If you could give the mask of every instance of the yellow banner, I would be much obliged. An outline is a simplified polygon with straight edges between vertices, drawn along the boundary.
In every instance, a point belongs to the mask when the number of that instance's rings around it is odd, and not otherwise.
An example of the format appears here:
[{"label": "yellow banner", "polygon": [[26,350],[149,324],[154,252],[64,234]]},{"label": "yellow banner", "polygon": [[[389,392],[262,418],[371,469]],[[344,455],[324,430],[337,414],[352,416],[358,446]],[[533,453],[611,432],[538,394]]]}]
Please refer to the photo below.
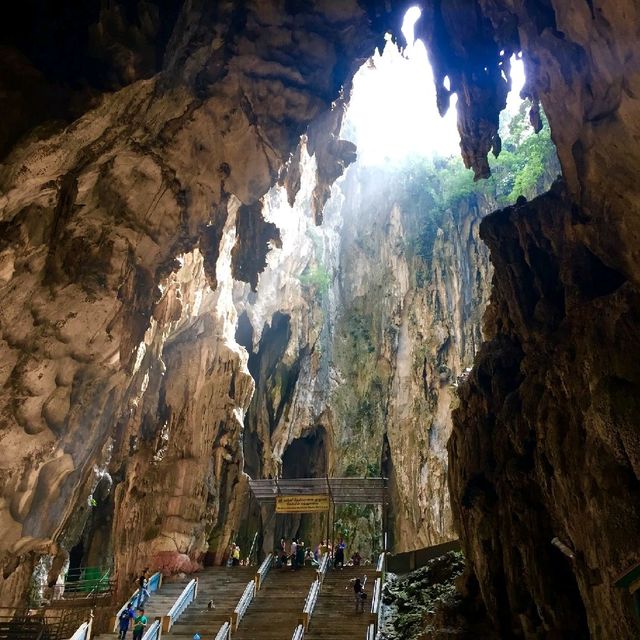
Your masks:
[{"label": "yellow banner", "polygon": [[329,495],[297,495],[279,496],[276,497],[276,513],[308,513],[325,512],[329,510]]}]

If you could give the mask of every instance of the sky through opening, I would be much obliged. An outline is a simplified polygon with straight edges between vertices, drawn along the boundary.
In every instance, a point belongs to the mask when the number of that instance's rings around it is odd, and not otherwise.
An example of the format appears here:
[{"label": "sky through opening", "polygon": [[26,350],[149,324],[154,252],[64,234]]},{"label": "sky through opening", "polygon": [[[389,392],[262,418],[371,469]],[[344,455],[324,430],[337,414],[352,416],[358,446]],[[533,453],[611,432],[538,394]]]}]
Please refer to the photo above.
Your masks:
[{"label": "sky through opening", "polygon": [[[456,124],[456,94],[452,95],[450,109],[442,119],[437,110],[432,70],[424,43],[414,37],[414,26],[422,11],[417,7],[411,7],[405,15],[402,30],[407,42],[406,48],[401,51],[389,35],[382,53],[376,52],[355,76],[353,90],[341,136],[357,143],[359,162],[368,165],[399,161],[408,156],[443,156],[460,155],[459,136]],[[506,113],[514,115],[522,101],[519,95],[524,83],[523,61],[513,57],[511,61],[512,89],[508,97]]]}]

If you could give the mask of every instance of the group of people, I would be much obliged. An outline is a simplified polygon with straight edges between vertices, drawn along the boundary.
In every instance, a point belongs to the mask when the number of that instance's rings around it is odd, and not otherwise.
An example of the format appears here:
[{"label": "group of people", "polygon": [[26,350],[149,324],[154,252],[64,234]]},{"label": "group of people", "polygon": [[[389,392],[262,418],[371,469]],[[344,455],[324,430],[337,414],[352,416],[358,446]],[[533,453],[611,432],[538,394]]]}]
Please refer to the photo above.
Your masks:
[{"label": "group of people", "polygon": [[[331,543],[323,540],[317,545],[313,551],[309,548],[305,548],[305,542],[299,539],[293,538],[290,543],[283,537],[274,552],[276,565],[277,568],[291,566],[293,570],[297,569],[303,566],[319,566],[321,558],[324,554],[331,553],[333,549]],[[358,549],[353,553],[348,561],[345,561],[345,557],[346,543],[342,537],[335,545],[335,551],[333,555],[333,566],[337,569],[346,566],[359,566],[364,562]]]},{"label": "group of people", "polygon": [[149,588],[149,571],[146,567],[136,581],[138,585],[137,597],[129,603],[121,612],[118,619],[119,627],[118,640],[125,640],[131,623],[133,628],[133,633],[132,640],[141,640],[144,634],[148,621],[145,614],[144,605],[146,601],[150,596]]},{"label": "group of people", "polygon": [[294,538],[288,546],[286,540],[282,538],[274,553],[275,559],[275,564],[276,568],[286,567],[290,565],[292,570],[296,570],[304,566],[319,566],[318,560],[309,548],[305,549],[305,545],[304,541]]}]

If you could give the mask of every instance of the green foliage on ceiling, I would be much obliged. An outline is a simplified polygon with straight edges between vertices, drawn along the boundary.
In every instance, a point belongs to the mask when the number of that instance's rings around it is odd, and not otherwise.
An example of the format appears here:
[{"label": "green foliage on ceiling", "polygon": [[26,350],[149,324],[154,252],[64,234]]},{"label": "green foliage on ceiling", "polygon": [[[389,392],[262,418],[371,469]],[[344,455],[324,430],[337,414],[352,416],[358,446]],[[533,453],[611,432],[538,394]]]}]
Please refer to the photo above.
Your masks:
[{"label": "green foliage on ceiling", "polygon": [[547,121],[543,114],[543,130],[535,135],[528,123],[528,107],[524,102],[518,113],[502,126],[501,133],[503,141],[501,154],[490,162],[492,174],[489,179],[474,182],[472,172],[465,168],[459,156],[443,157],[411,157],[395,168],[398,203],[406,213],[414,213],[419,221],[420,230],[415,243],[415,251],[429,266],[432,259],[433,241],[444,218],[450,214],[454,215],[461,207],[470,208],[484,201],[493,209],[513,204],[519,196],[533,198],[547,188],[560,170]]}]

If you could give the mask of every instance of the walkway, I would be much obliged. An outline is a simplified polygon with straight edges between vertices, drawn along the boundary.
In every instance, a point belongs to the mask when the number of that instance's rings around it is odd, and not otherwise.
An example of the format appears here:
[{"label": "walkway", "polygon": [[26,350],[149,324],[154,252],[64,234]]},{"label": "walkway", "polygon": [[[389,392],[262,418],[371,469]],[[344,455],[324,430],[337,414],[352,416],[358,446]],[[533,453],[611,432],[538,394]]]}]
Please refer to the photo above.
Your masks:
[{"label": "walkway", "polygon": [[[189,578],[179,582],[163,583],[159,591],[153,594],[146,602],[144,606],[145,614],[148,619],[148,628],[156,618],[160,618],[167,614],[170,609],[189,581]],[[111,633],[103,633],[94,638],[94,640],[107,640],[116,639],[118,634],[113,632]],[[131,631],[128,632],[130,637]]]},{"label": "walkway", "polygon": [[239,626],[238,630],[232,633],[233,640],[290,640],[297,623],[298,618],[301,617],[306,597],[310,587],[316,576],[316,569],[306,568],[295,571],[288,569],[272,569],[262,587],[249,607]]},{"label": "walkway", "polygon": [[[346,567],[342,570],[335,570],[330,568],[325,577],[308,630],[305,634],[305,640],[364,640],[369,622],[369,612],[371,605],[371,597],[375,576],[375,565],[365,567]],[[368,577],[365,589],[368,597],[364,604],[364,612],[356,614],[351,580],[359,576],[362,581],[365,573]]]},{"label": "walkway", "polygon": [[[223,623],[229,619],[243,592],[248,582],[254,578],[256,567],[212,567],[195,574],[198,578],[198,592],[197,599],[191,604],[177,621],[169,633],[163,633],[162,638],[181,640],[191,640],[196,632],[204,639],[209,640],[214,638]],[[208,603],[213,600],[213,609],[208,609]]]}]

